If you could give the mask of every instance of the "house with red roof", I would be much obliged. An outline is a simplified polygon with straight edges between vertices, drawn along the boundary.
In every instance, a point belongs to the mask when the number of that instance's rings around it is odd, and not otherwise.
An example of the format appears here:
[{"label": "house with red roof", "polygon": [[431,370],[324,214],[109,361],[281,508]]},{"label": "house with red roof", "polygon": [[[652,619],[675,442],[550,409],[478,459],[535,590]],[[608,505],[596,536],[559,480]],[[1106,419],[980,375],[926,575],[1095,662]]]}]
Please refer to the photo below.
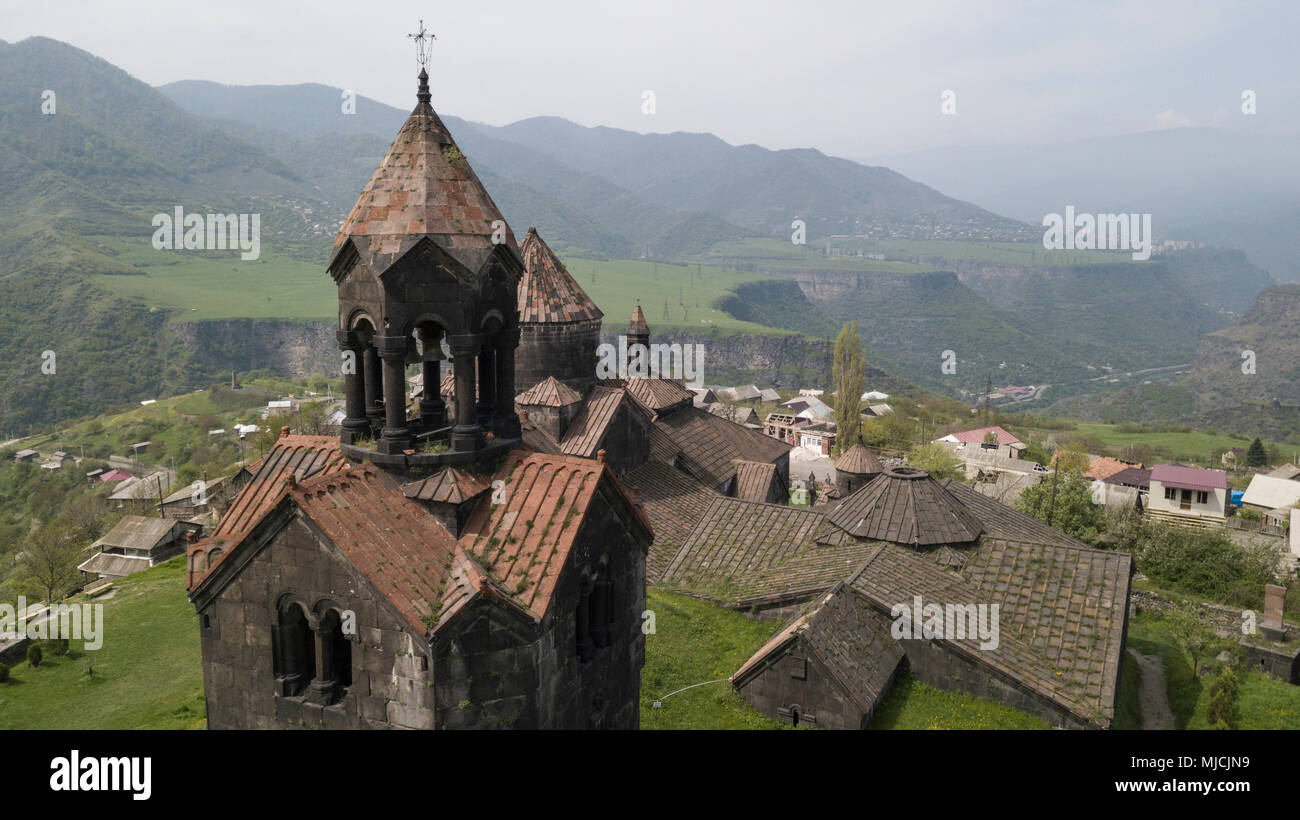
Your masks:
[{"label": "house with red roof", "polygon": [[1027,446],[1012,434],[999,426],[989,426],[965,431],[955,432],[934,440],[934,442],[949,445],[957,452],[958,458],[967,451],[981,450],[994,451],[999,455],[1009,458],[1019,458]]},{"label": "house with red roof", "polygon": [[1161,464],[1153,467],[1150,473],[1147,510],[1152,516],[1182,519],[1220,521],[1225,520],[1228,497],[1228,487],[1225,471],[1190,467],[1176,464]]}]

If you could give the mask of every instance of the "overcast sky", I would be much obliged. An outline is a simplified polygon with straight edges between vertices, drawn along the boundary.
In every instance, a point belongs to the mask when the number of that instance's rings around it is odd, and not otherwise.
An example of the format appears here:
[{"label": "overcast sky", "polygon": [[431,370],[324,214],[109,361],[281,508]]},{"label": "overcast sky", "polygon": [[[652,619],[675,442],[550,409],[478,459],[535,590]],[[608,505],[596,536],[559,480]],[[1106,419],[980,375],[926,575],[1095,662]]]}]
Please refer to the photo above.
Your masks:
[{"label": "overcast sky", "polygon": [[[281,3],[241,0],[207,3],[0,0],[0,38],[12,43],[33,35],[49,36],[87,50],[153,85],[193,78],[232,84],[287,84],[317,82],[349,89],[405,109],[414,104],[415,49],[406,37],[421,17],[436,37],[430,71],[436,109],[468,119],[499,125],[536,115],[557,115],[580,123],[647,131],[711,132],[734,144],[755,142],[770,148],[809,147],[857,159],[943,145],[1040,143],[1187,125],[1282,133],[1300,131],[1300,64],[1294,43],[1300,20],[1300,2],[1172,2],[1122,3],[1097,0],[1059,4],[980,0],[968,2],[730,2],[511,0],[455,3],[410,1]],[[1257,116],[1240,113],[1244,89],[1256,92]],[[943,91],[955,91],[956,115],[940,113]],[[643,91],[655,92],[655,114],[642,114]]]}]

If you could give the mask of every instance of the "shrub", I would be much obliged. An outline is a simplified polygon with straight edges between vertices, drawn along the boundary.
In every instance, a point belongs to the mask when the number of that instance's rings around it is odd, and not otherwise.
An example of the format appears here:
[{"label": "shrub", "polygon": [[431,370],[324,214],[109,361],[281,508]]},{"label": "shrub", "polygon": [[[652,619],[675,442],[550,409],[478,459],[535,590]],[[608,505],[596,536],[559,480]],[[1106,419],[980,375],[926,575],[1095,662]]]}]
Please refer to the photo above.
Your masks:
[{"label": "shrub", "polygon": [[32,643],[29,647],[27,653],[27,661],[32,668],[39,667],[43,658],[43,653],[38,643]]},{"label": "shrub", "polygon": [[0,663],[0,683],[8,683],[10,676],[10,667],[4,663]]},{"label": "shrub", "polygon": [[59,638],[51,640],[50,649],[52,654],[56,656],[64,656],[68,654],[70,650],[70,641],[66,638]]},{"label": "shrub", "polygon": [[1210,688],[1210,697],[1207,709],[1207,719],[1211,729],[1225,730],[1234,728],[1236,721],[1236,702],[1238,686],[1238,679],[1231,666],[1225,664],[1220,667]]}]

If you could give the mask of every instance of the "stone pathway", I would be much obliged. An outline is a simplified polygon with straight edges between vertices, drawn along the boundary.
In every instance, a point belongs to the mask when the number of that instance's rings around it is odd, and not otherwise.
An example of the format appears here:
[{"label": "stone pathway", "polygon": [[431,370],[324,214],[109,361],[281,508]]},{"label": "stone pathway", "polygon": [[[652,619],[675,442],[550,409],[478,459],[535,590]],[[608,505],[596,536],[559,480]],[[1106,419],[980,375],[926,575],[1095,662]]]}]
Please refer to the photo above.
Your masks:
[{"label": "stone pathway", "polygon": [[1162,659],[1156,656],[1146,655],[1130,650],[1131,655],[1138,663],[1141,673],[1140,701],[1143,730],[1175,730],[1175,722],[1169,703],[1167,694],[1165,672]]}]

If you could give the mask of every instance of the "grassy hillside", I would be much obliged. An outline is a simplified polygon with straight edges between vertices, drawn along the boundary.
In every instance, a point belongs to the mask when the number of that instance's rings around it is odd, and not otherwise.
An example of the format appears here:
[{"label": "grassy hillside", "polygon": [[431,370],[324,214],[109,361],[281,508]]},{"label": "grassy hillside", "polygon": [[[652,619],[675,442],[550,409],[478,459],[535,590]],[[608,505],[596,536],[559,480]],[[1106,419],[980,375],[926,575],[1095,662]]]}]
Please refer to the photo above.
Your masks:
[{"label": "grassy hillside", "polygon": [[[0,729],[202,729],[205,719],[197,616],[184,591],[184,556],[179,556],[144,573],[116,582],[114,591],[94,601],[103,603],[103,644],[99,650],[85,651],[78,641],[72,641],[72,652],[60,658],[47,651],[41,666],[33,669],[24,662],[13,667],[10,682],[0,685]],[[78,596],[72,603],[88,600]]]}]

